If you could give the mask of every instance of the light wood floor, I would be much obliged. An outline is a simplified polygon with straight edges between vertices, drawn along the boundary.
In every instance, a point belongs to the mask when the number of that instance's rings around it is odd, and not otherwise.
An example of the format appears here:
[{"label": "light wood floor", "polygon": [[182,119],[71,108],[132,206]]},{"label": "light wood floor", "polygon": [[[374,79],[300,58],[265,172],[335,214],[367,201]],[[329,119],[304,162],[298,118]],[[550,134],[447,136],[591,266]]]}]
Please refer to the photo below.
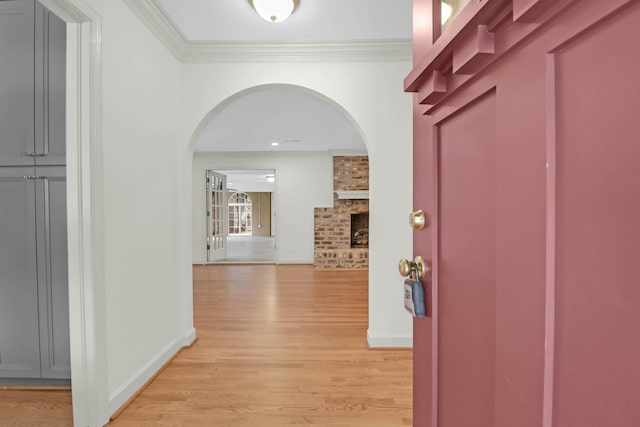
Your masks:
[{"label": "light wood floor", "polygon": [[[199,340],[193,347],[182,352],[109,426],[255,426],[266,427],[275,426],[314,425],[331,427],[376,426],[411,426],[412,373],[412,354],[410,350],[368,350],[366,344],[367,312],[367,271],[337,271],[315,270],[310,266],[240,265],[194,266],[194,314]],[[20,402],[7,405],[4,401],[7,396],[0,393],[0,425],[48,425],[29,421],[29,412],[19,412]],[[20,424],[3,424],[8,412],[24,418]],[[52,425],[66,425],[50,418]]]}]

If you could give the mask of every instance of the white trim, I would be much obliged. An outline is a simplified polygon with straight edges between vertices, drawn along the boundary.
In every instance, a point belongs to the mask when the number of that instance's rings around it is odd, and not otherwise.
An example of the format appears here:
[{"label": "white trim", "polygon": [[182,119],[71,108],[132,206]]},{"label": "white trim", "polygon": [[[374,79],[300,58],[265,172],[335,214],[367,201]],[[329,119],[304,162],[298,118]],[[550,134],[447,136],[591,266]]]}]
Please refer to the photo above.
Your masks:
[{"label": "white trim", "polygon": [[367,190],[346,190],[342,191],[335,191],[335,193],[338,197],[338,199],[369,199],[369,191]]},{"label": "white trim", "polygon": [[360,150],[343,150],[340,149],[336,150],[329,150],[329,152],[333,157],[346,156],[368,156],[368,153],[366,149]]},{"label": "white trim", "polygon": [[181,348],[190,347],[195,341],[197,337],[196,330],[196,329],[192,327],[183,336],[181,340]]},{"label": "white trim", "polygon": [[188,40],[162,7],[154,0],[123,0],[127,5],[180,62],[214,62],[218,63],[233,62],[249,63],[256,62],[313,62],[412,61],[412,39],[392,40],[364,40],[360,41],[338,40],[329,42],[287,43],[212,42]]},{"label": "white trim", "polygon": [[162,8],[154,0],[124,0],[124,2],[141,20],[178,60],[182,60],[186,40],[185,36],[178,30],[176,25]]},{"label": "white trim", "polygon": [[264,62],[274,63],[279,62],[368,62],[411,61],[412,45],[410,40],[370,40],[356,41],[337,40],[332,42],[314,43],[257,43],[235,42],[220,42],[186,41],[180,59],[184,62],[210,62],[223,63],[228,62],[241,63]]},{"label": "white trim", "polygon": [[183,337],[172,341],[162,349],[117,389],[109,395],[109,413],[114,414],[136,393],[168,362],[183,348],[192,344],[195,339],[195,329],[191,328]]},{"label": "white trim", "polygon": [[372,334],[370,330],[367,330],[367,340],[369,348],[413,348],[413,340],[412,336],[398,336],[380,335],[376,335]]},{"label": "white trim", "polygon": [[67,22],[67,120],[67,205],[70,337],[73,416],[75,426],[101,426],[108,422],[107,403],[106,335],[104,301],[102,190],[102,134],[101,49],[101,17],[82,0],[41,0],[43,5]]},{"label": "white trim", "polygon": [[314,262],[314,260],[312,259],[310,260],[278,260],[275,262],[277,265],[288,264],[313,264]]}]

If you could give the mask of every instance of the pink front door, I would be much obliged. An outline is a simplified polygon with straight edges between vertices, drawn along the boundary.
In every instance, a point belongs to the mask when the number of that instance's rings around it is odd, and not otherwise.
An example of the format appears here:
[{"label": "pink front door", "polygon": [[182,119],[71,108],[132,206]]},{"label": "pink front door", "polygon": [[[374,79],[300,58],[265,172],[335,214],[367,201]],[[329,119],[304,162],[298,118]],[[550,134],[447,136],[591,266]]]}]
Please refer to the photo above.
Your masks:
[{"label": "pink front door", "polygon": [[[415,253],[433,261],[433,278],[426,283],[430,316],[414,321],[414,427],[638,427],[640,421],[640,0],[486,0],[470,3],[437,40],[429,26],[415,28],[415,68],[405,81],[406,90],[416,92],[414,111],[414,208],[426,210],[430,227],[414,234]],[[415,0],[415,11],[423,16],[418,23],[433,9],[432,0]]]}]

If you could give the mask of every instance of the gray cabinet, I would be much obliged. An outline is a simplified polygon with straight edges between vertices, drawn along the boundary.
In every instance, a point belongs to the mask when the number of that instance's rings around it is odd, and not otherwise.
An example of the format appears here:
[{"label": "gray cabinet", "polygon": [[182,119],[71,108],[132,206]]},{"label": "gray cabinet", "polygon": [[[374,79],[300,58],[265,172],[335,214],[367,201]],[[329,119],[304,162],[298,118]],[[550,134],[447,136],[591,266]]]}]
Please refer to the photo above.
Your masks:
[{"label": "gray cabinet", "polygon": [[17,165],[34,165],[34,159],[25,155],[35,152],[35,132],[34,125],[35,87],[34,83],[35,61],[34,2],[22,0],[0,1],[0,59],[0,117],[0,166]]},{"label": "gray cabinet", "polygon": [[65,165],[65,134],[66,24],[39,3],[32,0],[1,0],[0,6],[0,89],[0,166],[35,165]]},{"label": "gray cabinet", "polygon": [[0,5],[0,140],[0,378],[59,379],[70,378],[69,322],[67,254],[65,148],[65,63],[66,25],[34,0],[1,0]]},{"label": "gray cabinet", "polygon": [[40,359],[38,282],[35,204],[35,181],[22,178],[33,173],[33,167],[2,167],[0,171],[0,377],[40,377]]},{"label": "gray cabinet", "polygon": [[36,1],[35,8],[35,124],[34,146],[33,153],[37,155],[34,159],[36,165],[66,165],[65,152],[66,143],[65,120],[66,56],[66,23]]},{"label": "gray cabinet", "polygon": [[39,178],[34,179],[35,183],[36,233],[38,285],[38,293],[41,377],[46,378],[70,378],[69,310],[67,252],[66,191],[66,183],[65,168],[62,166],[36,167]]},{"label": "gray cabinet", "polygon": [[66,215],[66,184],[64,167],[38,167],[38,176],[32,175],[34,167],[0,167],[0,378],[70,378],[67,261]]}]

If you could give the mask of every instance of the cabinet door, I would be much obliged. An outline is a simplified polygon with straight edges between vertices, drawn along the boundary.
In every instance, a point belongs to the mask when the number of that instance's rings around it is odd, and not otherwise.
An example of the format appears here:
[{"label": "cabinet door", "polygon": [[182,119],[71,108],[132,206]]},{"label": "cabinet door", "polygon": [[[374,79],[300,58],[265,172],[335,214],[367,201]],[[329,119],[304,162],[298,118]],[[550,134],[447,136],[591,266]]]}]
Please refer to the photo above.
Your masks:
[{"label": "cabinet door", "polygon": [[25,155],[34,153],[34,0],[10,0],[0,2],[0,59],[0,144],[0,166],[13,165],[33,165],[33,158]]},{"label": "cabinet door", "polygon": [[0,378],[29,378],[40,377],[40,362],[38,312],[37,261],[35,226],[35,180],[22,178],[33,174],[33,168],[0,168]]},{"label": "cabinet door", "polygon": [[35,13],[35,136],[36,165],[65,165],[65,157],[66,134],[65,129],[65,116],[66,100],[65,96],[66,80],[66,23],[40,4],[36,2]]},{"label": "cabinet door", "polygon": [[40,167],[36,169],[40,178],[36,183],[36,205],[38,268],[38,287],[39,303],[41,368],[43,378],[70,378],[69,304],[68,291],[67,242],[66,201],[66,190],[65,167]]}]

